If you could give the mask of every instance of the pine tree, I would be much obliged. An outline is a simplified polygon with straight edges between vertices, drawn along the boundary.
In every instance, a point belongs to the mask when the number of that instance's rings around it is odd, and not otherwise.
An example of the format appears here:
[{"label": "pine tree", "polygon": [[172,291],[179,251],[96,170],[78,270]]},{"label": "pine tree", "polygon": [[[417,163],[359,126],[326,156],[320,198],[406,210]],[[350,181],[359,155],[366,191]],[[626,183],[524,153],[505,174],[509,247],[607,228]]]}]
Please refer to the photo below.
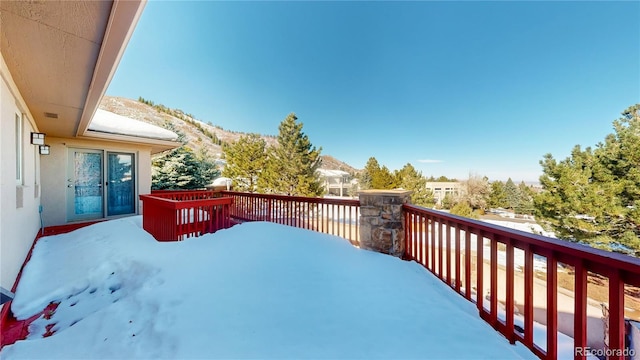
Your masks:
[{"label": "pine tree", "polygon": [[640,255],[640,104],[636,104],[623,111],[622,117],[614,122],[615,133],[607,136],[604,143],[599,143],[593,151],[589,146],[583,150],[579,145],[575,146],[570,156],[563,161],[556,161],[550,153],[540,162],[544,172],[540,179],[544,191],[533,198],[537,218],[560,238],[583,243],[610,250]]},{"label": "pine tree", "polygon": [[427,179],[408,162],[401,170],[397,172],[396,177],[400,187],[406,190],[412,190],[411,199],[412,203],[419,206],[432,207],[436,203],[432,192],[426,188]]},{"label": "pine tree", "polygon": [[258,190],[258,181],[265,166],[267,160],[266,143],[258,134],[250,134],[246,136],[242,136],[235,142],[231,144],[225,144],[223,147],[225,157],[227,162],[222,175],[232,179],[234,188],[239,191],[244,191],[253,192]]},{"label": "pine tree", "polygon": [[491,183],[491,191],[489,197],[489,203],[488,203],[491,208],[504,208],[508,207],[505,190],[505,184],[500,181],[495,181]]},{"label": "pine tree", "polygon": [[441,208],[444,209],[452,209],[452,207],[456,205],[456,200],[457,202],[456,196],[455,196],[450,193],[446,193],[444,197],[441,202]]},{"label": "pine tree", "polygon": [[397,187],[397,180],[395,176],[386,166],[382,166],[382,168],[378,172],[374,174],[372,181],[372,188],[377,189],[393,189]]},{"label": "pine tree", "polygon": [[392,189],[397,187],[397,180],[395,175],[385,166],[382,166],[382,168],[375,157],[370,157],[361,176],[362,189]]},{"label": "pine tree", "polygon": [[322,148],[316,149],[311,143],[307,135],[302,132],[303,122],[298,122],[295,114],[291,113],[281,122],[277,139],[278,145],[270,149],[264,172],[259,181],[259,185],[263,191],[287,195],[316,197],[323,194],[324,190],[316,172],[321,163],[320,153]]},{"label": "pine tree", "polygon": [[200,158],[194,154],[192,150],[185,146],[181,146],[165,155],[155,159],[152,162],[152,189],[200,189],[211,183],[212,179],[219,174],[212,162],[204,156]]},{"label": "pine tree", "polygon": [[518,203],[514,210],[518,214],[523,214],[532,215],[534,211],[533,200],[534,194],[533,190],[522,181],[518,186]]},{"label": "pine tree", "polygon": [[476,219],[480,218],[478,212],[474,211],[467,201],[461,201],[456,204],[451,208],[450,213],[456,215],[471,218]]},{"label": "pine tree", "polygon": [[507,181],[505,184],[504,189],[506,204],[506,208],[514,210],[517,207],[520,200],[519,197],[519,192],[518,188],[510,177]]},{"label": "pine tree", "polygon": [[362,189],[364,190],[372,188],[373,184],[372,185],[373,178],[380,170],[380,165],[375,157],[370,157],[367,162],[364,169],[361,174],[359,181]]}]

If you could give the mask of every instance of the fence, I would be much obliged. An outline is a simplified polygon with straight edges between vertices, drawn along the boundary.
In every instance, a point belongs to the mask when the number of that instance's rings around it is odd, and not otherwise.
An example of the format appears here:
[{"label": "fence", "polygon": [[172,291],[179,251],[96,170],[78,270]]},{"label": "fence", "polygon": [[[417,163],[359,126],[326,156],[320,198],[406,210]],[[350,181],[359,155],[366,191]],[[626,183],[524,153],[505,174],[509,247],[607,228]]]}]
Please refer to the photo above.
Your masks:
[{"label": "fence", "polygon": [[159,241],[177,241],[192,237],[199,236],[205,233],[212,233],[220,229],[228,228],[232,225],[229,212],[233,199],[229,197],[220,197],[218,193],[211,191],[182,191],[166,192],[154,192],[150,195],[139,195],[143,205],[143,228]]},{"label": "fence", "polygon": [[359,214],[360,204],[359,200],[319,198],[250,193],[223,191],[221,195],[230,197],[234,199],[230,212],[232,220],[241,222],[248,221],[267,221],[312,230],[345,238],[355,245],[359,244]]},{"label": "fence", "polygon": [[[556,359],[558,355],[558,268],[574,272],[573,291],[573,313],[569,315],[573,322],[574,349],[587,349],[587,308],[589,301],[587,294],[587,277],[607,278],[603,283],[608,287],[608,338],[605,349],[612,359],[624,359],[625,339],[625,286],[640,287],[640,259],[599,250],[555,239],[527,233],[419,207],[404,204],[406,258],[417,261],[468,300],[476,303],[480,316],[513,343],[518,340],[543,359]],[[546,330],[540,339],[534,327],[534,313],[541,310],[533,308],[536,295],[546,298],[545,320]],[[534,294],[534,279],[546,279],[545,294]],[[575,359],[584,358],[583,351],[574,351]],[[516,292],[520,293],[520,303],[516,304]],[[516,288],[516,283],[521,284],[524,289]],[[516,271],[523,276],[516,278]]]}]

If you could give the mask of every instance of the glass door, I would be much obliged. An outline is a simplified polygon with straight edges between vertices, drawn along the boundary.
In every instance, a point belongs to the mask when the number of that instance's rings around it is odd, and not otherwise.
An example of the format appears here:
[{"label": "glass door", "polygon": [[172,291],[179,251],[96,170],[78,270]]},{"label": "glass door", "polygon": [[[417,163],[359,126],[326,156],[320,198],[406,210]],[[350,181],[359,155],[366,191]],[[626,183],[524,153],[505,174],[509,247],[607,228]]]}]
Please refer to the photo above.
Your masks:
[{"label": "glass door", "polygon": [[103,152],[99,150],[73,149],[69,149],[68,159],[67,194],[67,216],[69,221],[78,220],[85,220],[103,217]]},{"label": "glass door", "polygon": [[107,152],[107,180],[106,184],[107,196],[107,216],[119,215],[135,213],[135,187],[134,154],[128,153]]}]

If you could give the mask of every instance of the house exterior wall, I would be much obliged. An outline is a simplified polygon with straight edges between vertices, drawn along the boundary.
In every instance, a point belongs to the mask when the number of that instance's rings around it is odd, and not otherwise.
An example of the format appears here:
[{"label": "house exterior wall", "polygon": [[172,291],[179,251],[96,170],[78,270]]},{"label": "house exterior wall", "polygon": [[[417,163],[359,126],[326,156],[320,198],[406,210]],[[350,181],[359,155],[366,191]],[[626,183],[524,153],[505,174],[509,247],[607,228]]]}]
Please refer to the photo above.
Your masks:
[{"label": "house exterior wall", "polygon": [[[0,73],[1,77],[0,92],[0,267],[0,286],[6,289],[11,289],[28,252],[39,229],[40,181],[39,167],[40,163],[39,147],[30,144],[30,133],[37,130],[32,116],[14,82],[0,53]],[[15,117],[17,113],[22,119],[22,178],[19,183],[16,178],[17,169],[16,165],[17,159],[16,134]]]},{"label": "house exterior wall", "polygon": [[442,205],[442,202],[447,194],[454,195],[460,193],[462,188],[462,183],[458,182],[426,182],[426,189],[431,190],[438,205]]},{"label": "house exterior wall", "polygon": [[[45,226],[63,225],[67,223],[67,184],[68,148],[74,148],[120,152],[135,153],[135,181],[136,195],[150,193],[151,187],[151,147],[147,146],[90,139],[90,140],[77,138],[47,138],[47,142],[51,147],[51,155],[43,157],[41,166],[42,176],[42,192],[43,218]],[[142,206],[139,200],[136,213],[141,214]]]}]

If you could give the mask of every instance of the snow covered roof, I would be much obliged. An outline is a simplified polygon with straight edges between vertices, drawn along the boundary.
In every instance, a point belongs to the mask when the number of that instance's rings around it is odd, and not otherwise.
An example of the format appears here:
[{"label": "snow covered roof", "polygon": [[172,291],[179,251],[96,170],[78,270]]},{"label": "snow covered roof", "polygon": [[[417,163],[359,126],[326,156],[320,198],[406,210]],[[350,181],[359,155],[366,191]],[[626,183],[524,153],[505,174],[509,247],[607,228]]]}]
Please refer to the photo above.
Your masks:
[{"label": "snow covered roof", "polygon": [[230,183],[231,179],[227,177],[219,177],[215,179],[214,179],[211,185],[212,186],[226,186],[228,181],[229,181]]},{"label": "snow covered roof", "polygon": [[173,141],[178,140],[178,135],[171,131],[160,127],[137,120],[116,114],[102,109],[98,109],[95,114],[89,126],[88,130],[93,131],[114,134],[162,140]]},{"label": "snow covered roof", "polygon": [[317,172],[319,172],[321,176],[328,177],[340,177],[348,175],[349,175],[349,173],[341,170],[318,169]]}]

